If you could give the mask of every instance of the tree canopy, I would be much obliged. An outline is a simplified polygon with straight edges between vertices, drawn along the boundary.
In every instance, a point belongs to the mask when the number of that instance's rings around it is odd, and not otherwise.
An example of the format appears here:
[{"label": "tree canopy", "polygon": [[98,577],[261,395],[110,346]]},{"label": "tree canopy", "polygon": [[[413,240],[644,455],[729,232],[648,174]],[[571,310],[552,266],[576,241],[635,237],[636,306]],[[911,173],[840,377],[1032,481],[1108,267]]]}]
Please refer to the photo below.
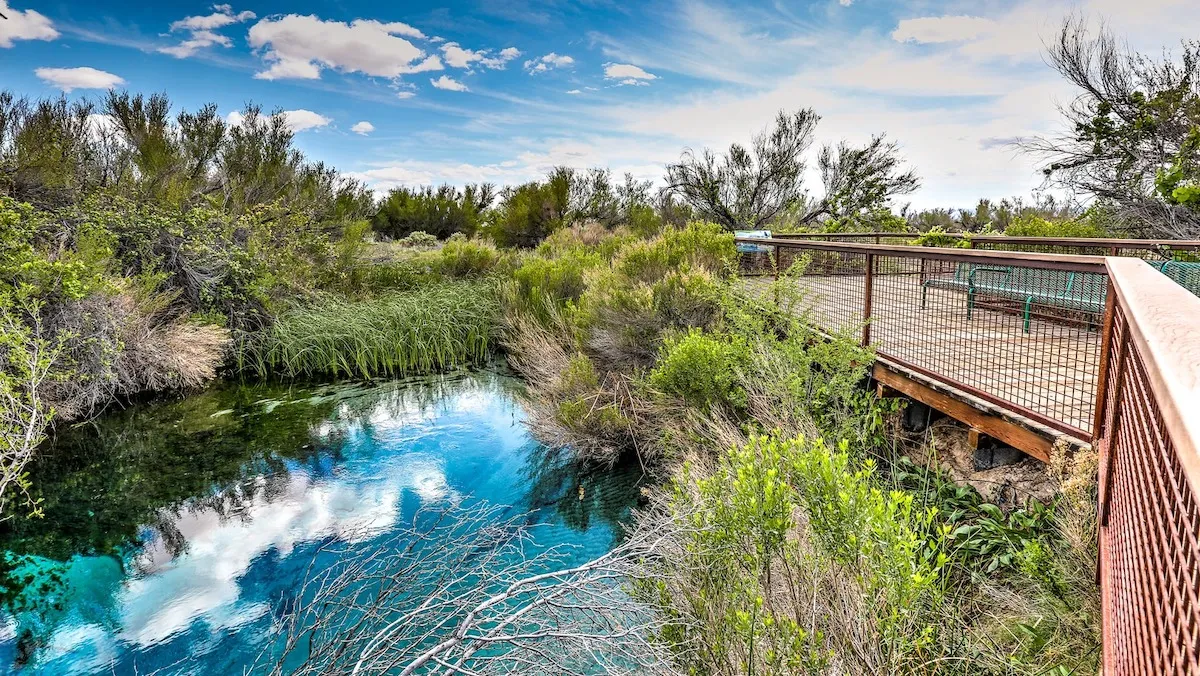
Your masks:
[{"label": "tree canopy", "polygon": [[1123,228],[1143,236],[1174,238],[1200,238],[1200,80],[1200,41],[1184,41],[1179,59],[1168,53],[1158,61],[1128,50],[1107,28],[1091,29],[1081,16],[1067,19],[1048,51],[1048,62],[1079,91],[1075,99],[1061,109],[1067,126],[1063,133],[1027,140],[1023,146],[1045,158],[1044,173],[1051,185],[1085,193],[1110,205]]},{"label": "tree canopy", "polygon": [[678,162],[667,167],[667,187],[703,217],[723,225],[726,229],[759,228],[771,223],[787,212],[799,210],[798,224],[806,224],[825,218],[849,218],[881,207],[892,197],[914,191],[920,184],[914,171],[903,169],[896,144],[876,135],[865,147],[857,148],[844,143],[824,146],[818,155],[817,162],[824,186],[824,197],[815,200],[810,198],[804,185],[805,155],[812,145],[815,130],[820,118],[812,109],[805,108],[790,114],[781,110],[772,126],[755,135],[749,149],[735,142],[723,156],[705,147],[699,154],[688,149]]}]

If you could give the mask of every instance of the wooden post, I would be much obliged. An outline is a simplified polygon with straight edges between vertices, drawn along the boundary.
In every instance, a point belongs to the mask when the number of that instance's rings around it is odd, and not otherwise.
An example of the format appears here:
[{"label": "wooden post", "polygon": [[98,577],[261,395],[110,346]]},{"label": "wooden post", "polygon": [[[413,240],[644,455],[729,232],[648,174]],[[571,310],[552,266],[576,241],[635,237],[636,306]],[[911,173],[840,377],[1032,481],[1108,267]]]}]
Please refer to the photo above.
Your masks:
[{"label": "wooden post", "polygon": [[866,270],[864,284],[864,296],[862,342],[863,347],[869,346],[871,325],[872,309],[873,283],[875,260],[875,254],[865,254]]},{"label": "wooden post", "polygon": [[1110,369],[1110,364],[1113,360],[1110,354],[1112,347],[1112,338],[1116,298],[1115,290],[1110,278],[1107,287],[1107,295],[1101,332],[1100,359],[1097,381],[1096,396],[1093,423],[1093,437],[1092,442],[1095,446],[1105,433],[1104,424],[1108,395],[1108,381]]},{"label": "wooden post", "polygon": [[775,280],[778,281],[780,277],[781,246],[775,245],[773,248],[774,276]]}]

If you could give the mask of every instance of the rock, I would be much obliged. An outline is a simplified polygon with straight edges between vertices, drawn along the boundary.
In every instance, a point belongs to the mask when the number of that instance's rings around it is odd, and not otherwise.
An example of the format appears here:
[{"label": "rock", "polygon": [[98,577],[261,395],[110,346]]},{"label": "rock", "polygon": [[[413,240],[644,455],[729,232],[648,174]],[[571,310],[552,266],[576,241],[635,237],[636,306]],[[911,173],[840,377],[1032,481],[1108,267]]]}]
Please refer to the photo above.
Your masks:
[{"label": "rock", "polygon": [[996,444],[986,444],[976,449],[974,453],[974,467],[977,472],[1015,464],[1025,459],[1026,455],[1022,452],[1012,447]]}]

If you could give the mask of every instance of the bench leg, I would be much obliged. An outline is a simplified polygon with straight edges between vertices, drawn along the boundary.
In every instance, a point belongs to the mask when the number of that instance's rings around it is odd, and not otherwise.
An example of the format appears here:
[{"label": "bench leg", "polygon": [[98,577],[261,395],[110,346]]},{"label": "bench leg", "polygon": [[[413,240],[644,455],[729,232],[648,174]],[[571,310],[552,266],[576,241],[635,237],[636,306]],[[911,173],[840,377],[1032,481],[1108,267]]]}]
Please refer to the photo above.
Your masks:
[{"label": "bench leg", "polygon": [[928,288],[926,284],[922,283],[921,305],[921,309],[924,310],[926,307],[926,300],[927,292]]},{"label": "bench leg", "polygon": [[975,293],[973,289],[968,289],[967,317],[968,321],[972,319],[974,303],[974,297]]},{"label": "bench leg", "polygon": [[1031,314],[1031,309],[1032,297],[1026,299],[1024,308],[1023,323],[1024,332],[1028,334],[1030,332]]}]

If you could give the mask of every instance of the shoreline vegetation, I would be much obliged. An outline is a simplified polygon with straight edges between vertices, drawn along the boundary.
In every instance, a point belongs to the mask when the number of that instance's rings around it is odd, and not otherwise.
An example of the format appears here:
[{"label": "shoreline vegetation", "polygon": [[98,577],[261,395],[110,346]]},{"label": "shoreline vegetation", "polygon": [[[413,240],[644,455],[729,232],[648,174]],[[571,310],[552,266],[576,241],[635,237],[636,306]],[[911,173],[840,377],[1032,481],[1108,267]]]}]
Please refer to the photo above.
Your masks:
[{"label": "shoreline vegetation", "polygon": [[[936,462],[935,439],[902,431],[898,406],[864,387],[871,356],[849,337],[825,338],[813,329],[789,280],[803,260],[761,295],[740,286],[732,230],[754,225],[780,230],[910,232],[915,243],[936,244],[943,232],[1110,236],[1132,233],[1128,214],[1195,212],[1196,145],[1183,145],[1168,177],[1160,174],[1147,194],[1103,194],[1086,209],[1052,200],[981,202],[975,211],[896,211],[891,206],[920,182],[881,135],[862,148],[831,145],[815,153],[824,183],[816,198],[802,180],[818,117],[810,110],[783,113],[747,147],[685,155],[667,170],[668,188],[598,170],[555,169],[546,179],[501,189],[489,185],[395,190],[378,202],[366,188],[298,152],[282,115],[249,105],[239,126],[227,126],[212,106],[173,115],[167,98],[113,92],[100,104],[62,99],[31,101],[0,93],[0,395],[3,399],[0,502],[4,519],[38,519],[38,497],[22,470],[53,424],[89,417],[111,401],[144,392],[196,389],[217,378],[405,376],[479,364],[501,354],[523,378],[535,436],[580,465],[600,470],[633,457],[655,481],[630,528],[633,542],[655,542],[654,551],[641,551],[630,593],[655,614],[651,639],[681,674],[874,673],[1059,674],[1096,672],[1100,660],[1094,453],[1055,457],[1045,470],[1059,489],[1054,499],[998,506],[951,480]],[[1059,50],[1068,50],[1082,29],[1067,22]],[[1121,130],[1109,126],[1095,143],[1122,144]],[[1195,86],[1146,76],[1167,90]]]}]

